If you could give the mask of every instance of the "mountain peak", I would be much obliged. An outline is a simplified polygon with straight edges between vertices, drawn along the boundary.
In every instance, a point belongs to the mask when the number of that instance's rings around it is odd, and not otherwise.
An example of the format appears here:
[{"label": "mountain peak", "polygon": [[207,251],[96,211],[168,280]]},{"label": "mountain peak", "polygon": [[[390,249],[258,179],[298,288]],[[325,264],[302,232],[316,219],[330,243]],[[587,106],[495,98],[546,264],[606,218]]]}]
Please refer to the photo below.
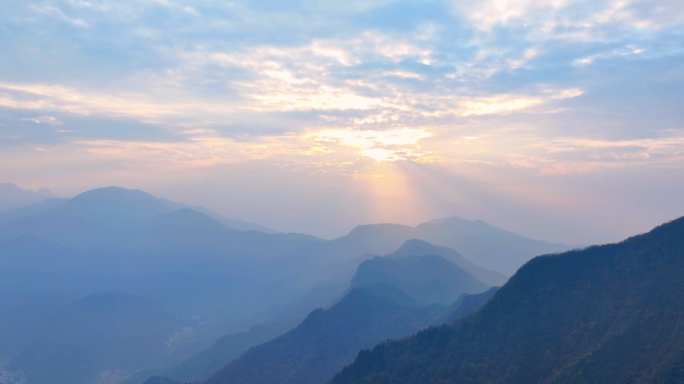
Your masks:
[{"label": "mountain peak", "polygon": [[126,214],[140,217],[149,216],[171,211],[181,207],[173,203],[159,199],[141,190],[135,190],[112,186],[103,188],[94,189],[80,194],[69,200],[64,206],[72,209],[103,212],[115,214]]},{"label": "mountain peak", "polygon": [[458,252],[451,248],[444,246],[437,246],[425,241],[417,239],[412,239],[403,243],[401,247],[395,251],[385,256],[387,259],[396,259],[407,258],[413,256],[418,256],[437,255],[455,264],[468,272],[481,281],[491,286],[502,285],[507,281],[507,277],[499,272],[481,267],[463,256]]},{"label": "mountain peak", "polygon": [[0,210],[16,208],[22,207],[37,203],[51,197],[56,197],[46,188],[42,188],[37,191],[28,189],[24,189],[13,183],[0,183]]},{"label": "mountain peak", "polygon": [[382,233],[392,233],[398,230],[410,230],[412,227],[405,225],[389,223],[382,223],[378,224],[373,224],[359,225],[352,229],[347,236],[353,237],[357,237],[361,236],[364,237]]},{"label": "mountain peak", "polygon": [[416,255],[419,256],[429,254],[440,254],[435,251],[440,250],[443,252],[458,253],[454,250],[447,247],[436,246],[426,241],[418,239],[411,239],[404,242],[399,249],[392,253],[386,256],[391,257],[403,257]]},{"label": "mountain peak", "polygon": [[468,220],[461,218],[457,216],[451,216],[445,218],[439,219],[435,219],[428,222],[428,224],[446,224],[461,227],[472,227],[484,229],[486,228],[488,229],[505,232],[508,232],[493,226],[479,219],[475,220]]},{"label": "mountain peak", "polygon": [[457,265],[439,255],[427,254],[425,255],[413,255],[403,258],[376,257],[360,264],[352,281],[352,288],[370,286],[380,283],[390,284],[411,296],[421,301],[451,303],[464,293],[477,293],[486,290],[488,286]]},{"label": "mountain peak", "polygon": [[159,199],[141,190],[130,189],[114,186],[109,187],[97,188],[81,193],[70,200],[75,201],[101,201],[105,200],[136,201],[145,200],[150,201]]}]

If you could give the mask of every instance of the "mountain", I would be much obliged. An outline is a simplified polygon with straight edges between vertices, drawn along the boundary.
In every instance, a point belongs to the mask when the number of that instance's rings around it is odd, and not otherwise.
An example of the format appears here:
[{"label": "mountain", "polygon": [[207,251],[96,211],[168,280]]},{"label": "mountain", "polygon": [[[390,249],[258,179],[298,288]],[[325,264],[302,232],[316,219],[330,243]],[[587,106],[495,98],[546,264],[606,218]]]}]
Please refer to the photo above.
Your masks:
[{"label": "mountain", "polygon": [[33,298],[4,302],[0,320],[0,356],[9,357],[11,371],[21,372],[27,384],[90,384],[103,372],[119,370],[134,371],[152,364],[159,364],[178,343],[175,339],[181,337],[193,327],[193,323],[179,320],[169,314],[153,301],[146,298],[121,292],[96,293],[70,302]]},{"label": "mountain", "polygon": [[571,250],[570,246],[535,240],[494,227],[481,221],[469,221],[454,217],[422,223],[415,227],[393,224],[379,224],[358,226],[347,235],[331,241],[326,246],[341,252],[356,254],[367,252],[377,255],[383,255],[394,251],[408,240],[417,239],[439,246],[449,247],[477,265],[507,275],[511,275],[526,262],[538,255],[561,252]]},{"label": "mountain", "polygon": [[[96,208],[101,212],[106,211],[105,206],[115,209],[121,207],[130,214],[136,214],[136,208],[141,208],[140,216],[146,216],[188,208],[201,213],[221,223],[230,229],[241,231],[248,231],[253,230],[271,234],[279,233],[278,231],[253,223],[241,220],[229,219],[203,207],[195,206],[191,207],[187,205],[173,202],[169,200],[157,198],[144,192],[115,187],[108,187],[89,191],[77,196],[73,199],[54,198],[46,189],[36,195],[43,197],[36,202],[31,201],[18,207],[2,211],[2,206],[0,202],[0,228],[4,227],[14,221],[36,214],[51,210],[59,207],[71,200],[76,200],[76,205],[87,211],[91,208]],[[13,184],[0,184],[0,201],[2,201],[2,187],[8,185],[14,186]]]},{"label": "mountain", "polygon": [[412,297],[427,303],[439,302],[445,304],[449,304],[465,293],[479,293],[488,289],[489,287],[458,266],[440,256],[434,255],[426,255],[424,256],[411,256],[400,258],[375,257],[360,264],[351,284],[352,288],[370,286],[380,283],[390,284],[405,292]]},{"label": "mountain", "polygon": [[[48,242],[69,250],[81,259],[66,258],[58,268],[68,270],[72,267],[80,271],[78,276],[61,277],[62,281],[55,288],[80,282],[90,287],[95,283],[97,289],[134,290],[162,302],[179,315],[190,317],[198,315],[223,318],[230,316],[235,319],[256,315],[271,307],[289,302],[308,287],[300,287],[297,276],[311,269],[313,256],[298,253],[302,246],[324,241],[312,236],[297,234],[268,234],[256,231],[239,231],[230,229],[218,221],[204,214],[163,199],[158,199],[144,192],[111,187],[88,191],[50,209],[35,208],[34,213],[22,216],[0,229],[0,235],[12,240],[42,244]],[[0,259],[9,258],[19,262],[23,255],[14,249],[0,248]],[[27,276],[22,281],[40,284],[44,277],[32,278]],[[50,252],[45,252],[39,257],[47,260]],[[229,305],[216,306],[218,301]]]},{"label": "mountain", "polygon": [[493,287],[484,292],[475,294],[464,294],[451,306],[451,310],[444,317],[439,319],[435,324],[449,324],[459,319],[473,314],[482,308],[498,291],[501,287]]},{"label": "mountain", "polygon": [[26,206],[15,208],[0,212],[0,229],[8,225],[14,221],[36,214],[57,208],[66,202],[69,199],[55,198],[48,198],[38,203]]},{"label": "mountain", "polygon": [[55,197],[48,189],[43,188],[36,191],[19,188],[16,184],[8,183],[0,183],[0,211],[11,209],[34,204],[49,198]]},{"label": "mountain", "polygon": [[[467,293],[486,291],[487,286],[451,262],[434,255],[400,257],[396,256],[410,248],[410,244],[394,253],[392,259],[379,257],[363,262],[358,266],[356,274],[351,281],[351,289],[364,287],[372,289],[380,284],[389,284],[409,294],[411,298],[427,304],[437,302],[449,304],[460,298],[454,305],[454,311],[459,310],[464,314],[472,312],[484,303],[487,299],[472,299],[483,295],[467,295]],[[298,324],[290,321],[284,323],[267,324],[253,327],[250,331],[222,337],[210,348],[201,352],[184,362],[170,369],[158,370],[154,374],[179,381],[194,381],[208,378],[213,373],[236,358],[251,347],[270,340],[284,333]],[[319,286],[314,290],[330,298],[320,305],[327,305],[332,299],[324,286]],[[420,247],[413,247],[412,250],[439,249],[426,243]],[[146,372],[147,376],[143,372],[135,377],[149,377],[152,373]],[[456,253],[445,247],[446,253]],[[288,314],[288,311],[280,314],[280,318]],[[415,302],[411,301],[410,306],[416,306]]]},{"label": "mountain", "polygon": [[188,208],[190,208],[196,211],[204,214],[220,222],[230,229],[241,231],[257,231],[269,234],[275,234],[280,233],[279,231],[254,223],[242,220],[233,219],[227,218],[212,211],[203,207],[193,206]]},{"label": "mountain", "polygon": [[[181,224],[187,229],[193,228],[197,230],[206,229],[211,225],[213,233],[221,229],[224,235],[253,243],[262,248],[266,245],[257,239],[264,239],[264,233],[246,233],[240,236],[239,231],[230,229],[216,219],[180,204],[157,198],[142,191],[111,187],[88,191],[62,203],[56,202],[53,210],[42,207],[32,207],[31,214],[25,214],[27,210],[16,214],[17,218],[6,225],[0,231],[5,237],[31,236],[52,240],[77,248],[99,247],[105,242],[118,248],[125,247],[139,249],[149,236],[148,232],[158,231],[166,219],[168,225],[172,220],[176,220],[176,227]],[[298,246],[301,241],[319,241],[312,236],[275,234],[269,240],[292,239]]]},{"label": "mountain", "polygon": [[[173,382],[193,382],[206,379],[224,366],[237,358],[252,347],[269,341],[283,334],[297,326],[299,321],[288,321],[283,323],[265,324],[252,327],[249,331],[223,336],[210,347],[198,353],[184,361],[170,368],[158,369],[154,371],[142,371],[134,375],[127,383],[139,383],[143,381],[147,384],[162,377],[167,380],[173,380]],[[159,375],[145,381],[151,374]]]},{"label": "mountain", "polygon": [[315,310],[295,329],[271,341],[253,348],[206,380],[204,384],[270,384],[274,383],[287,384],[306,384],[323,383],[346,364],[352,361],[359,350],[370,347],[381,341],[406,336],[426,326],[443,313],[446,308],[436,305],[417,307],[416,301],[397,289],[387,284],[382,284],[369,287],[355,288],[328,310]]},{"label": "mountain", "polygon": [[[244,345],[245,341],[258,337],[266,332],[271,332],[274,327],[259,326],[254,328],[247,333],[225,336],[210,348],[167,371],[158,376],[149,378],[144,384],[176,384],[182,382],[195,382],[209,376],[221,367],[236,358],[235,349]],[[473,314],[483,306],[496,292],[499,288],[495,287],[483,293],[470,295],[464,294],[453,304],[450,311],[436,318],[431,324],[442,324],[446,322],[450,323],[462,317]],[[224,364],[218,365],[221,360]]]},{"label": "mountain", "polygon": [[331,384],[364,383],[661,383],[684,383],[684,335],[681,331],[684,316],[684,217],[656,228],[650,232],[619,243],[576,250],[561,254],[537,257],[521,268],[479,312],[451,325],[427,329],[407,339],[380,344],[371,351],[362,351],[353,363],[333,378]]},{"label": "mountain", "polygon": [[436,246],[421,240],[413,239],[404,242],[399,249],[385,256],[392,259],[403,258],[410,256],[437,255],[455,264],[466,271],[479,280],[491,286],[502,286],[509,278],[496,271],[484,268],[477,265],[460,254],[451,248],[440,246]]},{"label": "mountain", "polygon": [[145,384],[179,384],[179,382],[178,381],[163,377],[157,376],[155,376],[145,381]]},{"label": "mountain", "polygon": [[[33,206],[11,211],[14,216],[0,227],[0,295],[49,295],[51,300],[69,300],[97,292],[122,291],[150,298],[161,305],[173,317],[196,324],[190,336],[175,339],[173,348],[159,349],[151,360],[140,359],[146,366],[135,365],[135,370],[160,370],[161,373],[208,347],[222,336],[236,333],[267,320],[280,318],[281,323],[303,318],[314,309],[326,305],[343,295],[359,264],[375,254],[384,254],[394,251],[406,241],[416,238],[416,227],[389,225],[358,227],[348,236],[328,241],[301,234],[266,233],[253,230],[240,231],[229,228],[215,216],[143,192],[112,187],[89,191],[66,201],[48,200]],[[113,360],[89,360],[88,349],[59,342],[49,348],[7,357],[15,365],[29,364],[35,356],[70,359],[62,365],[38,361],[33,367],[65,367],[65,372],[81,377],[92,377],[92,369],[126,375],[134,372],[119,369]],[[427,300],[448,301],[458,296],[442,278],[440,285],[421,291],[423,282],[407,284],[405,288]],[[276,335],[256,337],[257,332],[229,348],[217,348],[202,357],[218,356],[223,364],[241,351]],[[49,311],[53,304],[40,304],[45,310],[42,336],[49,340],[52,332],[60,333],[62,329],[49,321],[63,319]],[[6,337],[16,332],[25,334],[24,322],[10,321],[3,325]],[[465,262],[446,250],[436,247],[434,256],[446,255],[459,262]],[[186,366],[190,373],[196,368],[208,369],[203,360]],[[476,240],[481,246],[489,241],[485,236]],[[120,352],[117,347],[102,341],[102,345]],[[443,291],[448,292],[444,297],[430,296]],[[427,260],[437,265],[447,260]],[[446,264],[444,272],[457,267]],[[469,263],[463,266],[475,271]],[[445,228],[451,224],[435,224]],[[430,247],[423,244],[421,252]],[[101,340],[95,334],[91,340]]]}]

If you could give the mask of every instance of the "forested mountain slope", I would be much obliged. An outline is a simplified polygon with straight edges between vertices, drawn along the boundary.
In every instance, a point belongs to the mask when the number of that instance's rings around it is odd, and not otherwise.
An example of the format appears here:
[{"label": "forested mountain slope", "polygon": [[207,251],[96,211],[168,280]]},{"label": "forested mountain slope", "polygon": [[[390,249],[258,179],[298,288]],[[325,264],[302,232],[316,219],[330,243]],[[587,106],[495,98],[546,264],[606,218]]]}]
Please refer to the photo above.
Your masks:
[{"label": "forested mountain slope", "polygon": [[209,378],[205,384],[320,384],[330,378],[346,364],[350,363],[361,349],[371,347],[381,341],[407,336],[428,325],[445,312],[446,308],[436,305],[417,307],[414,300],[399,290],[387,284],[380,284],[375,286],[355,289],[328,310],[315,310],[295,329],[271,341],[253,348]]},{"label": "forested mountain slope", "polygon": [[558,255],[537,257],[520,269],[478,313],[452,325],[427,329],[407,339],[382,344],[360,354],[354,363],[334,377],[332,384],[391,383],[668,383],[684,382],[684,238],[684,217],[659,227],[649,233],[631,238],[621,243],[587,248]]}]

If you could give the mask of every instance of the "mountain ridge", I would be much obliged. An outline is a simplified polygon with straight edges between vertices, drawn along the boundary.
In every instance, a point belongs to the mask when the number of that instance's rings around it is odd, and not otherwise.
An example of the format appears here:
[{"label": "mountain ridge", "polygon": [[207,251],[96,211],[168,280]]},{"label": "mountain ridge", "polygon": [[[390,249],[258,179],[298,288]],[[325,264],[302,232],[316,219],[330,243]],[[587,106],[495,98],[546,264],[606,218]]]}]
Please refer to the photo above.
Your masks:
[{"label": "mountain ridge", "polygon": [[0,211],[3,211],[11,209],[18,208],[41,202],[46,199],[56,197],[48,188],[42,188],[36,191],[22,188],[13,183],[0,183]]},{"label": "mountain ridge", "polygon": [[445,311],[444,307],[436,305],[417,307],[415,300],[396,288],[387,284],[379,284],[374,286],[352,289],[344,298],[327,310],[319,309],[312,311],[299,326],[279,337],[251,349],[207,379],[203,384],[269,384],[273,383],[290,384],[320,384],[329,378],[345,364],[352,361],[358,350],[375,344],[380,341],[409,335],[419,329],[428,325]]},{"label": "mountain ridge", "polygon": [[416,239],[412,239],[403,243],[399,249],[384,256],[388,258],[403,258],[416,255],[428,255],[426,254],[438,255],[450,261],[468,272],[479,280],[491,286],[502,286],[508,279],[508,277],[496,271],[481,267],[454,250],[448,247],[440,246],[436,246],[425,241]]},{"label": "mountain ridge", "polygon": [[450,304],[463,294],[484,292],[489,286],[475,278],[468,272],[442,257],[437,255],[427,254],[419,256],[414,255],[398,259],[377,256],[360,264],[351,282],[351,288],[370,286],[380,283],[389,284],[405,292],[414,298],[427,303],[437,302],[446,304]]},{"label": "mountain ridge", "polygon": [[358,355],[356,361],[344,369],[331,380],[331,384],[471,382],[512,383],[544,382],[548,383],[623,382],[663,383],[684,381],[684,335],[677,330],[684,321],[684,230],[684,217],[660,226],[648,233],[632,237],[620,243],[589,247],[560,254],[540,256],[527,263],[475,314],[451,325],[426,329],[407,339],[381,344]]}]

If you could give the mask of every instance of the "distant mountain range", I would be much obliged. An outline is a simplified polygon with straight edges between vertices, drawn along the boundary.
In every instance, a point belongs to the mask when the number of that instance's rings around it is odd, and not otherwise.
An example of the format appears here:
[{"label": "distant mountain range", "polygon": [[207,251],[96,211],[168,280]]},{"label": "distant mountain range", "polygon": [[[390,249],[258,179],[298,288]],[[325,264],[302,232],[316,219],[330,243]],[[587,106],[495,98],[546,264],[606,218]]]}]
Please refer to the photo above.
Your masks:
[{"label": "distant mountain range", "polygon": [[[206,383],[322,383],[345,364],[350,363],[358,351],[385,339],[405,336],[431,324],[449,321],[472,313],[484,304],[496,290],[492,289],[483,294],[489,287],[458,266],[440,256],[420,253],[438,249],[444,253],[459,255],[449,248],[439,248],[423,242],[409,241],[388,257],[377,257],[359,264],[349,292],[329,309],[313,311],[298,327],[282,336],[251,349],[234,362],[236,349],[242,347],[244,353],[254,340],[275,328],[272,326],[222,338],[210,348],[171,369],[159,372],[163,376],[180,381],[194,381],[204,379],[225,365]],[[421,315],[417,322],[416,313],[429,313],[429,317]],[[156,376],[152,382],[160,379]]]},{"label": "distant mountain range", "polygon": [[621,243],[587,248],[562,254],[535,258],[519,270],[478,313],[452,325],[425,330],[407,339],[380,344],[371,350],[360,353],[353,364],[347,367],[334,377],[331,384],[393,383],[684,383],[684,334],[680,331],[684,320],[684,217],[656,228],[649,233],[631,238]]},{"label": "distant mountain range", "polygon": [[446,308],[436,305],[417,307],[415,300],[387,283],[367,287],[354,289],[330,309],[314,311],[295,329],[269,342],[253,348],[206,380],[204,384],[270,384],[274,383],[289,384],[321,384],[353,359],[361,349],[371,347],[381,341],[407,336],[428,325],[444,312]]},{"label": "distant mountain range", "polygon": [[[165,199],[155,198],[145,192],[114,187],[110,187],[93,190],[77,196],[77,205],[81,204],[86,205],[90,201],[94,206],[107,205],[117,207],[113,201],[118,200],[122,207],[136,208],[136,206],[143,209],[143,213],[158,213],[169,212],[185,208],[189,208],[208,216],[224,225],[228,228],[240,231],[254,230],[271,234],[279,233],[278,231],[247,221],[226,218],[204,207],[192,206],[173,202]],[[49,190],[43,189],[37,192],[21,189],[13,184],[0,184],[0,229],[16,220],[36,214],[55,209],[65,204],[72,199],[60,198],[55,198]],[[18,197],[12,198],[13,194]]]},{"label": "distant mountain range", "polygon": [[[41,256],[70,253],[69,257],[52,260],[68,271],[80,271],[68,283],[73,286],[87,274],[108,276],[96,279],[100,290],[131,290],[155,298],[181,316],[197,315],[219,317],[229,315],[253,316],[270,308],[295,301],[323,282],[342,284],[351,278],[357,265],[365,258],[394,251],[406,241],[416,237],[431,237],[468,248],[477,259],[494,258],[493,248],[502,266],[533,257],[536,251],[552,251],[568,247],[535,241],[479,223],[454,219],[412,227],[393,225],[360,226],[346,236],[328,241],[305,235],[232,230],[217,220],[196,210],[137,191],[111,187],[90,191],[68,200],[50,200],[12,212],[13,218],[0,229],[0,236],[25,244],[25,249],[35,249],[38,245],[28,246],[32,241],[42,247]],[[470,255],[460,256],[458,252],[435,248],[432,253],[445,256],[489,284],[500,284],[506,278],[494,268],[484,269]],[[14,268],[26,263],[20,252],[13,251],[4,256],[0,248],[0,257],[9,257]],[[217,308],[212,304],[220,300],[230,304],[231,310]],[[51,277],[21,280],[23,285],[35,280],[39,286]],[[251,284],[250,295],[238,294],[243,284]],[[184,296],[168,290],[184,289]],[[133,282],[130,276],[139,276],[140,282]],[[336,291],[330,290],[329,300],[334,297]],[[303,307],[304,314],[314,308]],[[414,243],[418,248],[426,243]],[[76,294],[87,294],[86,289]],[[119,276],[127,276],[124,282]]]},{"label": "distant mountain range", "polygon": [[338,249],[350,249],[362,250],[377,255],[387,254],[398,248],[404,242],[413,239],[419,239],[438,246],[445,246],[455,250],[469,260],[482,267],[507,275],[511,275],[521,266],[535,256],[566,251],[574,247],[561,244],[556,244],[530,239],[517,234],[493,227],[481,221],[469,221],[455,217],[431,221],[414,227],[394,224],[379,224],[358,226],[347,235],[331,241],[329,245]]},{"label": "distant mountain range", "polygon": [[[144,370],[136,373],[126,383],[135,384],[143,382],[147,384],[155,382],[162,377],[170,382],[193,382],[206,379],[229,363],[237,358],[252,347],[269,341],[289,331],[297,326],[302,320],[291,320],[281,323],[274,323],[254,326],[249,331],[226,335],[222,337],[212,345],[184,361],[170,367]],[[156,374],[155,380],[145,380]]]},{"label": "distant mountain range", "polygon": [[[24,243],[23,249],[42,248],[41,256],[47,263],[51,255],[69,253],[69,257],[53,258],[59,269],[79,273],[66,284],[71,284],[90,275],[108,275],[103,279],[96,280],[100,285],[89,283],[87,289],[112,289],[133,290],[158,299],[182,316],[209,315],[208,310],[224,313],[250,311],[255,314],[270,306],[290,300],[295,288],[281,289],[280,302],[270,301],[274,296],[263,288],[258,292],[266,295],[262,298],[246,297],[236,288],[247,280],[261,286],[277,284],[278,280],[289,279],[300,270],[294,257],[286,262],[283,256],[294,254],[303,244],[323,241],[312,236],[293,234],[269,234],[257,231],[237,231],[204,214],[152,196],[143,192],[114,188],[105,188],[88,192],[54,206],[45,202],[31,212],[10,222],[0,229],[0,235],[8,239],[4,253],[0,247],[0,256],[13,268],[26,264],[26,260],[10,243]],[[214,308],[215,300],[227,300],[235,305],[231,308]],[[167,290],[185,288],[185,295],[178,295]],[[45,279],[30,279],[40,286]],[[140,276],[138,282],[131,281],[130,275]]]},{"label": "distant mountain range", "polygon": [[403,291],[418,301],[429,303],[437,302],[447,305],[452,303],[463,294],[484,292],[489,286],[474,277],[468,272],[440,256],[429,254],[415,255],[400,258],[375,257],[360,264],[351,284],[352,288],[371,286],[383,283],[391,285]]},{"label": "distant mountain range", "polygon": [[568,251],[568,246],[537,241],[484,224],[451,217],[412,227],[392,224],[359,226],[345,236],[329,241],[306,235],[231,228],[213,213],[156,198],[140,191],[104,187],[69,199],[48,198],[32,205],[0,212],[0,361],[5,377],[27,384],[141,383],[158,384],[189,382],[208,384],[281,384],[460,383],[684,383],[684,271],[684,217],[621,243]]},{"label": "distant mountain range", "polygon": [[151,365],[161,364],[181,340],[175,342],[169,337],[175,334],[181,335],[193,326],[192,322],[182,321],[170,315],[156,303],[148,299],[120,292],[109,292],[90,295],[71,302],[46,304],[40,297],[8,300],[7,296],[3,295],[0,317],[0,356],[11,356],[10,370],[24,372],[25,384],[70,384],[90,382],[99,373],[111,367],[126,370],[136,370]]},{"label": "distant mountain range", "polygon": [[473,276],[482,282],[491,286],[502,286],[508,279],[508,277],[496,271],[481,267],[449,247],[440,246],[436,246],[425,241],[414,239],[403,243],[399,249],[385,256],[390,259],[397,259],[412,256],[437,255],[453,263]]},{"label": "distant mountain range", "polygon": [[51,191],[46,188],[42,188],[36,191],[21,188],[15,184],[9,183],[0,183],[0,211],[2,211],[25,206],[38,203],[46,199],[54,197]]},{"label": "distant mountain range", "polygon": [[[157,349],[152,360],[141,359],[140,375],[172,372],[178,378],[207,376],[251,348],[270,340],[293,328],[313,310],[335,303],[349,293],[350,282],[363,261],[370,260],[360,271],[368,267],[382,273],[357,278],[352,291],[360,291],[383,282],[390,283],[419,304],[408,307],[419,308],[436,301],[448,306],[463,293],[480,292],[507,279],[498,266],[522,263],[540,250],[555,250],[569,247],[535,241],[476,222],[468,222],[456,218],[412,227],[386,224],[358,227],[345,236],[329,241],[302,234],[268,233],[274,231],[230,229],[230,223],[210,212],[157,198],[144,192],[111,187],[89,191],[71,199],[46,199],[37,204],[0,212],[0,296],[32,297],[50,292],[36,307],[46,308],[95,293],[119,291],[150,299],[177,321],[194,323],[192,332],[180,339],[183,344],[169,349]],[[128,376],[133,365],[114,363],[77,364],[80,349],[69,348],[67,366],[75,372],[70,384],[88,384],[94,373],[120,372]],[[15,355],[0,355],[0,359],[7,359],[29,376],[39,375],[40,367],[49,363],[30,364],[46,354],[38,349]],[[350,363],[357,343],[343,354],[330,361]],[[495,269],[480,265],[476,260],[500,260]],[[8,334],[23,327],[12,321],[5,323]],[[471,253],[451,248],[449,244],[462,246]],[[364,339],[364,348],[372,346],[371,339]],[[429,237],[441,242],[434,245],[426,242]],[[35,321],[29,316],[23,319],[27,324]],[[384,258],[372,260],[375,255],[388,255]]]}]

